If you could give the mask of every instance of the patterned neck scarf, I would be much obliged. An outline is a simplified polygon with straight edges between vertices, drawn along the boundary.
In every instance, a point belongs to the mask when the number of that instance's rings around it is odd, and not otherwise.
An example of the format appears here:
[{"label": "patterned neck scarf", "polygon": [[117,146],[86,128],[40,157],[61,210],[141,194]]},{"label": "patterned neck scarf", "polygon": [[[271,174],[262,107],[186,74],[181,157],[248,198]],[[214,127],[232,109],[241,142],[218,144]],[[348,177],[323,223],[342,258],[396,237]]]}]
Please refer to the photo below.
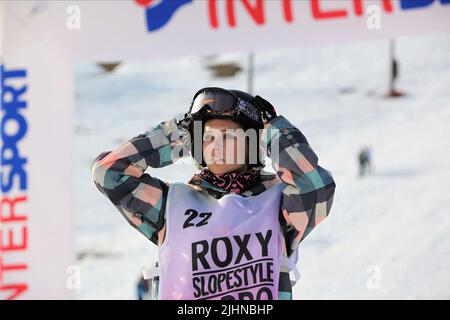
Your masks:
[{"label": "patterned neck scarf", "polygon": [[232,172],[221,174],[216,174],[212,173],[209,169],[205,168],[198,175],[205,180],[213,185],[225,190],[226,191],[234,193],[239,194],[246,191],[252,187],[258,179],[259,175],[259,169],[251,169],[247,171],[239,172]]}]

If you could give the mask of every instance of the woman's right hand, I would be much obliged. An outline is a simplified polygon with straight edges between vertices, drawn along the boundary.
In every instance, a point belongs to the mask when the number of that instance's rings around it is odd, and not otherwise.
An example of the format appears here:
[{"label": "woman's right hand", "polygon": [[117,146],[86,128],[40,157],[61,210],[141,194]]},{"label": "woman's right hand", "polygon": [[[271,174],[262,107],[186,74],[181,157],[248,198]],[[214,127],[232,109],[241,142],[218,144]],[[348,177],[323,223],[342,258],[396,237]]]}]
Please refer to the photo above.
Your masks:
[{"label": "woman's right hand", "polygon": [[185,113],[183,118],[178,121],[177,125],[179,129],[183,129],[189,131],[190,131],[193,121],[189,114],[187,113]]},{"label": "woman's right hand", "polygon": [[183,118],[181,119],[177,122],[177,126],[179,133],[179,140],[186,148],[190,153],[191,141],[191,131],[193,123],[193,122],[192,118],[187,114],[189,113],[185,113]]}]

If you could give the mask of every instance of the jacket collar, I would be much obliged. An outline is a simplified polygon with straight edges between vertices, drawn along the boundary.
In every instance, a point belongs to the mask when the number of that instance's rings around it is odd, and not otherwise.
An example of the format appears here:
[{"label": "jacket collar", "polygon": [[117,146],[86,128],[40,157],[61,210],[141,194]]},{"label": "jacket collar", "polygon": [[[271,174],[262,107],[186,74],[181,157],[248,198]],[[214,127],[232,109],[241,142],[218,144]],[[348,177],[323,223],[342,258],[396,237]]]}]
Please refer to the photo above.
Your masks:
[{"label": "jacket collar", "polygon": [[[212,184],[205,180],[198,174],[194,174],[188,182],[187,184],[195,190],[200,191],[206,192],[216,198],[220,198],[224,195],[229,193],[229,192]],[[276,183],[279,179],[276,174],[267,171],[261,170],[258,181],[252,188],[240,194],[245,197],[248,196],[256,195],[264,191],[274,183]]]}]

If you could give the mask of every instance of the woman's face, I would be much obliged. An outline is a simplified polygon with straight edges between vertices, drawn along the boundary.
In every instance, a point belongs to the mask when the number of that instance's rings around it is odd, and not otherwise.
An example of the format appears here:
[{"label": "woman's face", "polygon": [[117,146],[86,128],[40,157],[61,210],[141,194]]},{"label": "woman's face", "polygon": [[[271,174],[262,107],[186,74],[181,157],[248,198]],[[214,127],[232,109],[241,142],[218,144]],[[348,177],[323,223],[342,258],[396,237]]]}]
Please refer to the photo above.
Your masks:
[{"label": "woman's face", "polygon": [[246,142],[245,133],[240,124],[228,119],[211,119],[205,122],[203,137],[203,156],[209,170],[215,174],[220,174],[235,171],[247,170],[246,160],[248,155],[248,148]]}]

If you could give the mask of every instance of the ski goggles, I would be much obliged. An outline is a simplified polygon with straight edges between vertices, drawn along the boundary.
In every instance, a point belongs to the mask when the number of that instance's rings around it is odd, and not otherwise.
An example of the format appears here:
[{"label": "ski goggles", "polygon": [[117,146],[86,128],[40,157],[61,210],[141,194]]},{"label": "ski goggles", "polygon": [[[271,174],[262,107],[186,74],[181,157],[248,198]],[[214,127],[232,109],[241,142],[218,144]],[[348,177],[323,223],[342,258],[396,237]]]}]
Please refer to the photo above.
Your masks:
[{"label": "ski goggles", "polygon": [[194,96],[189,112],[194,118],[202,115],[221,116],[227,115],[239,117],[243,115],[259,124],[263,124],[260,110],[255,106],[240,98],[233,93],[225,89],[214,87],[207,88],[204,88],[198,91]]}]

